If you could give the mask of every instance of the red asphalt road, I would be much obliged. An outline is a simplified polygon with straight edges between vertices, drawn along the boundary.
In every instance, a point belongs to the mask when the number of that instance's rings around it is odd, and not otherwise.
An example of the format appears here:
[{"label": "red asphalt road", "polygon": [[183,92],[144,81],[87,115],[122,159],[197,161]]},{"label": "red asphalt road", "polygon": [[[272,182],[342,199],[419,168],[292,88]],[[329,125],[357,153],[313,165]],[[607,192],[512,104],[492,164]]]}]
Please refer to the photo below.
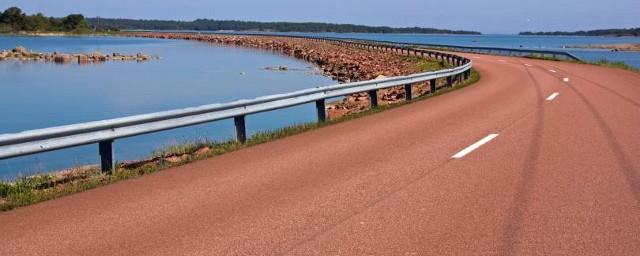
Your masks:
[{"label": "red asphalt road", "polygon": [[[0,214],[0,255],[640,255],[640,75],[627,71],[584,65],[517,58],[468,54],[483,77],[476,85],[431,99],[166,171]],[[462,158],[453,160],[452,155],[494,132],[499,136]],[[553,101],[544,100],[557,91],[558,95]]]}]

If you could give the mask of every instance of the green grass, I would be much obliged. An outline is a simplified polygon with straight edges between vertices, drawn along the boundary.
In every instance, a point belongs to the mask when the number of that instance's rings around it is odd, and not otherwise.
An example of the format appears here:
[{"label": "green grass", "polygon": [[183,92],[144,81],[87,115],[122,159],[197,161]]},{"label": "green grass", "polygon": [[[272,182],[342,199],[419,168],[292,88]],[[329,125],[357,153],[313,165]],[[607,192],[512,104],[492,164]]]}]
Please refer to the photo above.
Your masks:
[{"label": "green grass", "polygon": [[556,58],[550,56],[546,56],[542,54],[530,54],[522,57],[525,57],[523,58],[535,59],[553,61],[562,61],[567,62],[582,63],[574,60],[571,60]]},{"label": "green grass", "polygon": [[602,59],[596,62],[592,62],[588,63],[591,64],[605,67],[616,68],[627,70],[635,72],[640,72],[640,69],[634,67],[623,62],[613,62],[606,59]]},{"label": "green grass", "polygon": [[416,56],[404,56],[401,58],[405,61],[409,61],[413,66],[412,68],[415,73],[429,72],[434,71],[441,70],[445,68],[449,68],[451,66],[441,61],[436,61],[426,60],[423,58]]}]

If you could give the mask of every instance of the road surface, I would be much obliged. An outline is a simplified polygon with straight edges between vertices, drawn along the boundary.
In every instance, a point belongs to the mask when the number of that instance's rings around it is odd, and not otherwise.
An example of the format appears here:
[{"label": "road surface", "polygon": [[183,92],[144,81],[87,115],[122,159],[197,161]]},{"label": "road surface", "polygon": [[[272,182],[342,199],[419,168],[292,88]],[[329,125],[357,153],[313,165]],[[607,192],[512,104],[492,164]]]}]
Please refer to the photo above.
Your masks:
[{"label": "road surface", "polygon": [[431,99],[166,171],[0,214],[0,255],[640,255],[640,75],[628,71],[585,65],[495,56],[467,54],[482,75],[481,81],[473,86]]}]

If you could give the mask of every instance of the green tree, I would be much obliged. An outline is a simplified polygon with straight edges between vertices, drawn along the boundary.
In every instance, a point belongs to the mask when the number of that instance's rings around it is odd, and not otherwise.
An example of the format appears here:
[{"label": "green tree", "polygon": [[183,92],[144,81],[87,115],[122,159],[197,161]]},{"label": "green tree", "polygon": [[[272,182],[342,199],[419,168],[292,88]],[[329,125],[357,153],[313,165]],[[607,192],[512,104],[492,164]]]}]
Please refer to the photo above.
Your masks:
[{"label": "green tree", "polygon": [[10,26],[15,30],[21,30],[23,25],[26,18],[26,16],[19,7],[11,7],[7,9],[0,15],[0,22],[6,24]]},{"label": "green tree", "polygon": [[79,14],[71,14],[64,18],[63,19],[61,23],[62,27],[65,31],[76,31],[86,29],[88,28],[88,24],[85,19],[83,15]]},{"label": "green tree", "polygon": [[28,16],[26,16],[22,29],[28,31],[49,31],[51,28],[50,20],[41,13],[37,13],[39,14]]}]

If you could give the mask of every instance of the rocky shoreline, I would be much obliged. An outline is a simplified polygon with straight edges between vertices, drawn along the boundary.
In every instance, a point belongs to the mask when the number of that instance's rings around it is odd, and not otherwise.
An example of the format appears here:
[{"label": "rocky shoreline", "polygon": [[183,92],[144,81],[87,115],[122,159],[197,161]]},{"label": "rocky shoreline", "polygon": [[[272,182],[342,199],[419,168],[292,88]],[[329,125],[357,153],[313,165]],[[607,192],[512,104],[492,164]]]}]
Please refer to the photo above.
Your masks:
[{"label": "rocky shoreline", "polygon": [[640,51],[640,43],[625,43],[623,44],[599,44],[579,45],[575,45],[565,46],[567,48],[590,49],[600,49],[611,50],[612,52],[625,51]]},{"label": "rocky shoreline", "polygon": [[9,50],[4,50],[0,51],[0,61],[12,60],[19,61],[38,61],[51,62],[63,64],[67,63],[76,62],[80,64],[97,63],[111,61],[134,61],[141,62],[160,58],[147,55],[142,53],[138,53],[134,55],[120,54],[121,53],[104,54],[100,52],[77,54],[61,53],[57,52],[49,53],[42,53],[29,50],[21,46],[17,46],[16,48]]},{"label": "rocky shoreline", "polygon": [[[347,47],[329,43],[295,38],[260,36],[223,35],[151,32],[142,32],[138,33],[124,33],[123,36],[150,38],[190,40],[222,45],[262,49],[287,55],[310,62],[316,66],[327,76],[341,82],[352,82],[370,80],[378,78],[398,76],[421,72],[418,67],[424,60],[417,57],[409,57],[391,53]],[[366,110],[370,105],[367,93],[362,93],[347,96],[341,101],[328,104],[327,110],[328,118],[333,119],[349,114]],[[391,88],[378,91],[379,105],[385,105],[403,101],[405,97],[404,88]],[[426,93],[428,90],[425,85],[414,85],[414,93],[418,95]]]}]

